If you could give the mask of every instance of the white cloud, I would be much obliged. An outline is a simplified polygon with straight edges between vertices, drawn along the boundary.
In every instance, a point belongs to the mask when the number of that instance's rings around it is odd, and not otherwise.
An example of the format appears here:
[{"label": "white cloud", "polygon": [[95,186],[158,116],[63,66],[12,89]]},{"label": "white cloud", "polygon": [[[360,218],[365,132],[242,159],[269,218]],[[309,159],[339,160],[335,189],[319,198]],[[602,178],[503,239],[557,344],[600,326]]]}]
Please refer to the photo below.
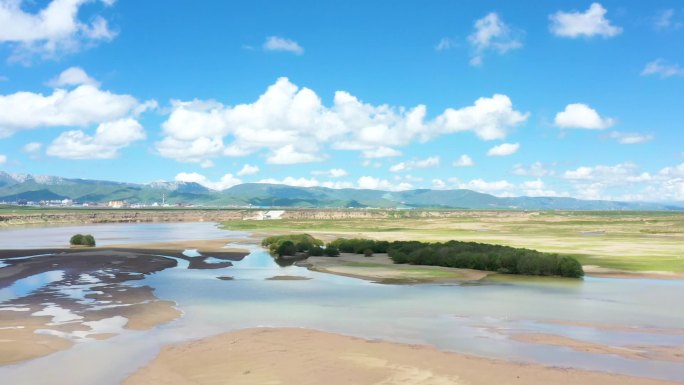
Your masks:
[{"label": "white cloud", "polygon": [[432,188],[435,189],[439,190],[441,189],[445,189],[447,185],[446,184],[442,179],[433,179],[432,182]]},{"label": "white cloud", "polygon": [[527,168],[520,164],[513,165],[513,174],[520,176],[530,176],[539,178],[540,177],[551,175],[555,175],[555,171],[550,169],[549,169],[540,162],[537,161],[528,167]]},{"label": "white cloud", "polygon": [[38,142],[32,142],[28,143],[22,147],[22,151],[26,153],[34,153],[40,151],[42,147],[42,143]]},{"label": "white cloud", "polygon": [[624,133],[616,131],[612,131],[609,135],[610,138],[617,140],[621,144],[638,144],[645,143],[652,140],[654,136],[650,134],[632,133]]},{"label": "white cloud", "polygon": [[590,7],[584,12],[575,11],[567,12],[559,11],[549,16],[551,23],[550,28],[551,32],[557,36],[573,38],[582,37],[586,37],[601,36],[605,38],[617,36],[622,32],[622,28],[612,25],[610,21],[605,18],[607,11],[600,3],[592,3]]},{"label": "white cloud", "polygon": [[448,109],[431,121],[426,121],[426,107],[422,105],[410,108],[366,104],[344,91],[336,92],[331,107],[324,106],[319,96],[310,89],[297,87],[286,78],[281,78],[253,103],[225,106],[217,102],[196,100],[186,102],[172,101],[170,117],[162,124],[164,137],[155,145],[161,155],[184,162],[198,162],[218,156],[243,156],[264,150],[268,151],[267,158],[270,163],[287,164],[318,161],[325,158],[323,151],[326,146],[339,150],[360,151],[365,158],[378,158],[401,155],[396,147],[405,146],[417,140],[426,141],[442,135],[458,132],[471,131],[485,140],[503,138],[514,128],[527,120],[529,114],[514,110],[510,99],[504,95],[478,99],[474,105],[458,109]]},{"label": "white cloud", "polygon": [[676,13],[674,9],[666,9],[658,12],[655,18],[653,18],[654,26],[655,30],[669,30],[667,29],[676,30],[682,28],[684,25],[681,21],[674,20]]},{"label": "white cloud", "polygon": [[68,159],[111,159],[117,157],[120,149],[128,146],[133,142],[145,139],[146,136],[143,128],[134,118],[127,118],[119,120],[103,123],[99,125],[94,136],[89,136],[81,130],[73,130],[62,133],[50,144],[46,151],[47,155]]},{"label": "white cloud", "polygon": [[263,49],[267,51],[281,51],[294,53],[300,55],[304,53],[304,49],[295,41],[290,39],[285,38],[276,36],[271,36],[266,39],[263,45]]},{"label": "white cloud", "polygon": [[190,173],[181,172],[175,176],[175,181],[182,182],[192,182],[196,183],[213,190],[221,191],[242,183],[240,179],[233,176],[232,174],[228,173],[222,176],[219,181],[214,182],[210,180],[205,176],[194,172]]},{"label": "white cloud", "polygon": [[516,35],[521,34],[514,31],[506,24],[501,19],[497,13],[490,13],[475,22],[475,31],[467,38],[473,47],[474,53],[470,61],[470,65],[478,66],[483,63],[483,57],[486,51],[491,50],[498,52],[500,54],[504,54],[508,51],[522,47],[522,43]]},{"label": "white cloud", "polygon": [[320,181],[315,178],[302,178],[304,177],[297,178],[289,176],[281,180],[275,179],[274,178],[262,179],[256,183],[280,184],[298,187],[323,187],[335,189],[349,188],[353,188],[354,184],[350,182],[340,181]]},{"label": "white cloud", "polygon": [[458,188],[472,190],[485,193],[493,193],[500,196],[503,195],[509,196],[511,191],[516,187],[513,184],[505,180],[502,180],[489,182],[482,179],[475,179],[465,183],[461,183]]},{"label": "white cloud", "polygon": [[405,182],[395,184],[390,181],[369,176],[363,176],[358,179],[357,184],[358,188],[363,189],[381,190],[396,191],[400,191],[409,190],[413,188],[412,184]]},{"label": "white cloud", "polygon": [[470,167],[475,165],[475,164],[471,157],[466,154],[462,154],[458,159],[453,162],[453,166],[456,167]]},{"label": "white cloud", "polygon": [[6,163],[7,161],[7,156],[2,154],[0,154],[0,165],[2,165]]},{"label": "white cloud", "polygon": [[457,47],[458,45],[454,39],[443,37],[438,43],[435,47],[436,52],[437,51],[443,51],[452,49]]},{"label": "white cloud", "polygon": [[564,111],[557,113],[554,120],[556,125],[561,128],[597,129],[599,130],[607,128],[615,124],[615,119],[600,116],[597,111],[585,104],[579,103],[574,103],[566,106]]},{"label": "white cloud", "polygon": [[402,155],[401,151],[387,147],[381,146],[376,148],[368,150],[364,150],[362,154],[363,157],[369,159],[380,158],[401,156]]},{"label": "white cloud", "polygon": [[20,130],[24,130],[51,127],[85,126],[113,121],[137,115],[147,109],[156,107],[156,102],[152,101],[141,103],[133,96],[122,94],[115,94],[109,91],[103,90],[92,84],[82,84],[73,89],[55,89],[50,95],[28,92],[18,92],[6,95],[0,95],[0,138],[7,137]]},{"label": "white cloud", "polygon": [[472,131],[480,138],[486,140],[504,139],[512,129],[526,121],[529,117],[529,113],[522,113],[513,109],[511,100],[505,95],[496,94],[491,98],[479,98],[473,105],[459,109],[448,108],[435,120],[436,132],[441,133],[450,133],[466,131]]},{"label": "white cloud", "polygon": [[78,19],[78,14],[81,7],[90,0],[53,0],[45,7],[33,13],[26,12],[22,7],[24,0],[2,0],[0,4],[0,43],[9,43],[12,47],[11,61],[30,62],[34,55],[44,58],[56,58],[64,54],[76,52],[85,47],[100,41],[109,41],[115,37],[117,33],[110,29],[106,20],[98,15],[94,16],[89,24]]},{"label": "white cloud", "polygon": [[657,59],[653,61],[648,63],[647,63],[641,73],[642,76],[655,75],[660,75],[661,78],[666,78],[674,76],[684,76],[684,68],[683,68],[676,64],[667,63],[664,59]]},{"label": "white cloud", "polygon": [[520,143],[503,143],[503,144],[495,146],[488,150],[487,155],[490,156],[508,156],[513,154],[518,151],[520,147]]},{"label": "white cloud", "polygon": [[545,187],[545,185],[543,181],[539,179],[536,180],[523,182],[522,187],[526,189],[541,189]]},{"label": "white cloud", "polygon": [[274,150],[272,154],[267,158],[267,162],[271,164],[279,164],[284,165],[306,163],[316,162],[324,159],[323,157],[316,154],[301,152],[298,151],[293,144],[289,144]]},{"label": "white cloud", "polygon": [[390,172],[397,172],[408,171],[414,169],[418,169],[434,167],[439,165],[440,161],[439,157],[430,157],[420,160],[412,160],[404,162],[401,162],[390,167]]},{"label": "white cloud", "polygon": [[208,168],[214,167],[214,162],[210,160],[205,160],[200,163],[200,167],[205,168],[205,169]]},{"label": "white cloud", "polygon": [[244,164],[242,168],[237,172],[237,176],[245,176],[257,174],[260,170],[258,166],[254,165],[246,164]]},{"label": "white cloud", "polygon": [[95,87],[99,87],[99,82],[89,76],[82,68],[78,67],[70,67],[64,71],[58,76],[49,81],[47,84],[52,87],[57,88],[67,86],[76,86],[85,84],[87,85],[91,85]]},{"label": "white cloud", "polygon": [[321,171],[312,171],[312,174],[315,175],[324,176],[334,178],[338,178],[343,177],[348,175],[348,173],[346,170],[339,168],[333,168],[333,169]]}]

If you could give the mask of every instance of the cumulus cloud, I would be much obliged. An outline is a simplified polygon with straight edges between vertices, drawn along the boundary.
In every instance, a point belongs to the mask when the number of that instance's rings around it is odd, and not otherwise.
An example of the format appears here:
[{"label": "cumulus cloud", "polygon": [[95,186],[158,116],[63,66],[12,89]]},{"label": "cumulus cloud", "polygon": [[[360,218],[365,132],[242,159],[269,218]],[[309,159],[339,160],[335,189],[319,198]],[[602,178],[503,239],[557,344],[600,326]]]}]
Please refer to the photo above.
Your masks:
[{"label": "cumulus cloud", "polygon": [[280,78],[253,103],[229,106],[213,101],[172,101],[170,117],[162,124],[164,136],[155,146],[161,155],[183,162],[198,162],[218,156],[243,156],[266,150],[267,163],[290,164],[324,160],[323,150],[328,146],[337,150],[360,151],[365,158],[378,158],[401,155],[397,147],[405,146],[415,141],[427,141],[441,135],[469,131],[486,140],[503,138],[517,126],[525,122],[530,114],[514,110],[510,99],[504,95],[478,99],[473,105],[457,109],[450,108],[432,120],[426,120],[426,108],[423,104],[410,108],[366,104],[345,91],[336,91],[331,107],[324,106],[319,96],[313,90],[298,87],[285,78]]},{"label": "cumulus cloud", "polygon": [[263,49],[267,51],[271,51],[290,52],[295,54],[300,55],[304,53],[304,49],[295,41],[290,39],[285,38],[276,36],[271,36],[266,39],[263,45]]},{"label": "cumulus cloud", "polygon": [[425,159],[419,160],[412,160],[404,162],[401,162],[390,167],[390,172],[397,172],[408,171],[414,169],[418,169],[434,167],[439,165],[440,161],[439,157],[429,157]]},{"label": "cumulus cloud", "polygon": [[587,105],[582,103],[574,103],[566,106],[564,111],[557,113],[554,121],[556,126],[563,128],[594,129],[600,130],[608,128],[615,124],[615,120],[611,118],[601,117],[598,112]]},{"label": "cumulus cloud", "polygon": [[658,75],[662,78],[668,78],[674,76],[684,76],[684,69],[677,64],[672,64],[665,61],[664,59],[660,58],[646,64],[644,68],[641,73],[642,76]]},{"label": "cumulus cloud", "polygon": [[324,176],[332,178],[338,178],[343,177],[348,175],[348,173],[346,170],[339,168],[332,168],[334,169],[319,171],[312,171],[312,175]]},{"label": "cumulus cloud", "polygon": [[540,177],[551,175],[555,175],[555,171],[547,167],[538,161],[531,164],[528,168],[520,164],[513,165],[513,174],[520,176],[530,176],[539,178]]},{"label": "cumulus cloud", "polygon": [[267,162],[271,164],[279,164],[283,165],[315,162],[323,160],[325,158],[319,155],[305,152],[301,152],[295,148],[294,144],[289,144],[282,147],[275,149],[272,154],[267,157]]},{"label": "cumulus cloud", "polygon": [[499,94],[495,94],[492,98],[480,98],[475,101],[474,105],[458,109],[447,108],[442,115],[436,118],[434,126],[437,133],[451,133],[467,131],[472,131],[479,137],[484,140],[504,139],[513,128],[525,122],[529,118],[529,113],[522,113],[513,109],[512,102],[508,96]]},{"label": "cumulus cloud", "polygon": [[262,179],[256,183],[280,184],[298,187],[323,187],[335,189],[349,188],[353,188],[354,184],[350,182],[340,181],[320,181],[315,178],[306,178],[302,177],[298,178],[289,176],[283,179],[279,180],[274,178]]},{"label": "cumulus cloud", "polygon": [[8,158],[7,157],[6,155],[0,154],[0,165],[2,165],[6,163]]},{"label": "cumulus cloud", "polygon": [[87,85],[91,85],[96,87],[100,86],[99,82],[88,75],[82,68],[78,67],[71,67],[64,71],[58,76],[49,81],[47,84],[52,87],[57,88],[67,86],[76,86],[85,84]]},{"label": "cumulus cloud", "polygon": [[[84,22],[79,17],[80,8],[91,0],[53,0],[43,8],[38,10],[34,13],[26,12],[22,6],[25,1],[19,0],[1,0],[0,5],[0,43],[8,43],[13,48],[9,61],[30,62],[35,55],[44,58],[57,58],[65,54],[76,52],[98,42],[111,40],[117,35],[109,26],[107,21],[101,15],[95,15],[90,22]],[[111,5],[109,1],[105,0],[105,5]]]},{"label": "cumulus cloud", "polygon": [[470,167],[475,165],[475,164],[471,157],[466,154],[462,154],[460,157],[453,162],[453,166],[456,167]]},{"label": "cumulus cloud", "polygon": [[257,174],[260,170],[258,166],[254,165],[246,164],[244,164],[242,168],[237,172],[237,176],[245,176]]},{"label": "cumulus cloud", "polygon": [[405,182],[401,182],[397,184],[391,182],[385,179],[382,179],[369,176],[363,176],[358,179],[357,184],[358,188],[363,189],[381,190],[396,191],[400,191],[409,190],[413,188],[412,184]]},{"label": "cumulus cloud", "polygon": [[394,157],[400,156],[402,155],[401,151],[387,147],[381,146],[370,150],[365,150],[361,153],[363,157],[369,159],[377,158]]},{"label": "cumulus cloud", "polygon": [[177,174],[174,181],[183,182],[190,182],[199,184],[207,188],[214,190],[221,191],[242,183],[242,181],[229,173],[222,176],[219,180],[215,182],[210,180],[205,176],[195,172],[189,173],[182,172]]},{"label": "cumulus cloud", "polygon": [[138,121],[132,118],[128,118],[119,120],[103,123],[98,126],[94,136],[89,136],[81,130],[70,130],[59,135],[49,146],[46,151],[47,155],[53,156],[66,159],[111,159],[119,156],[119,150],[130,145],[133,142],[145,139],[145,131]]},{"label": "cumulus cloud", "polygon": [[520,33],[513,30],[504,22],[497,13],[490,13],[475,22],[475,31],[467,38],[473,47],[474,53],[470,60],[470,64],[476,66],[482,65],[484,54],[488,51],[494,51],[500,54],[504,54],[510,50],[517,49],[522,47],[522,43],[519,38]]},{"label": "cumulus cloud", "polygon": [[610,139],[615,139],[618,143],[623,144],[638,144],[645,143],[652,140],[654,136],[650,134],[632,133],[626,133],[614,131],[609,134]]},{"label": "cumulus cloud", "polygon": [[520,143],[503,143],[503,144],[495,146],[488,150],[487,155],[490,156],[508,156],[513,154],[517,152],[520,147]]},{"label": "cumulus cloud", "polygon": [[[9,137],[17,131],[49,127],[85,126],[109,122],[137,115],[149,108],[155,107],[156,103],[152,101],[142,103],[132,96],[123,94],[117,94],[104,90],[92,84],[80,84],[72,89],[54,89],[50,95],[44,95],[40,93],[20,92],[0,96],[0,138]],[[87,74],[83,73],[87,79]]]},{"label": "cumulus cloud", "polygon": [[22,151],[26,153],[34,153],[40,151],[42,147],[42,143],[38,142],[32,142],[28,143],[22,147]]},{"label": "cumulus cloud", "polygon": [[605,38],[613,37],[618,35],[622,32],[622,28],[612,25],[610,21],[605,18],[607,11],[600,3],[592,3],[588,9],[584,12],[575,11],[567,12],[559,11],[549,16],[551,21],[550,30],[556,36],[573,38],[582,37],[586,37],[601,36]]},{"label": "cumulus cloud", "polygon": [[475,179],[468,182],[459,184],[459,188],[472,190],[485,193],[489,193],[501,196],[510,196],[512,191],[515,187],[513,184],[505,180],[493,181],[486,181],[482,179]]}]

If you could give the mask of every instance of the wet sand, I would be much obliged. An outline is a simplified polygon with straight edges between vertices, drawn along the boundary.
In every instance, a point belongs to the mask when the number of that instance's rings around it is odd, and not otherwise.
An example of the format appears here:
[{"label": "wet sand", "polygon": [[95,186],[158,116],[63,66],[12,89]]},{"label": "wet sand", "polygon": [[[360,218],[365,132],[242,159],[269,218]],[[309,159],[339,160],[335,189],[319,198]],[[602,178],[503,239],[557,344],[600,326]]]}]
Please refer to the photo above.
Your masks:
[{"label": "wet sand", "polygon": [[374,282],[391,284],[438,283],[457,283],[478,281],[493,273],[477,270],[452,268],[436,266],[423,266],[400,264],[396,264],[385,254],[375,254],[371,257],[366,257],[361,254],[342,253],[339,257],[310,257],[305,260],[297,262],[296,265],[306,267],[310,270],[362,279]]},{"label": "wet sand", "polygon": [[635,360],[654,360],[661,361],[680,362],[684,363],[684,348],[671,346],[609,346],[591,342],[574,339],[558,335],[542,333],[523,333],[512,335],[510,338],[522,342],[566,347],[579,352],[616,355],[625,358]]},{"label": "wet sand", "polygon": [[444,352],[425,346],[408,345],[356,338],[306,329],[266,329],[260,328],[233,332],[197,341],[165,347],[154,361],[127,379],[124,385],[285,384],[312,384],[340,385],[353,384],[470,385],[515,384],[538,385],[558,384],[575,385],[593,384],[610,385],[655,385],[676,384],[671,382],[586,371],[521,364]]},{"label": "wet sand", "polygon": [[[231,260],[241,260],[246,252],[230,251],[209,252],[197,257],[187,257],[182,254],[184,249],[136,249],[122,248],[93,248],[18,250],[0,250],[0,261],[7,265],[0,270],[0,288],[15,291],[28,290],[25,294],[10,299],[0,304],[0,365],[14,363],[39,357],[71,347],[75,343],[83,340],[108,338],[119,333],[124,329],[146,330],[180,317],[182,313],[176,307],[175,302],[160,299],[155,296],[154,289],[148,286],[134,286],[126,283],[142,280],[146,275],[177,266],[178,261],[162,256],[171,256],[188,261],[188,269],[213,269],[231,266]],[[208,257],[226,260],[225,262],[206,263]]]}]

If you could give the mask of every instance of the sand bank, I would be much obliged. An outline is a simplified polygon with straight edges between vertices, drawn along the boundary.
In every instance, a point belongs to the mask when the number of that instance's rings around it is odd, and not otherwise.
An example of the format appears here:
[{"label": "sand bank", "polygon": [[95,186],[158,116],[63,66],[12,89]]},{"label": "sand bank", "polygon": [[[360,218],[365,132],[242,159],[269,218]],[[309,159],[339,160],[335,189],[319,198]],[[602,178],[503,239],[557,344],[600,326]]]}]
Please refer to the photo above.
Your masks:
[{"label": "sand bank", "polygon": [[427,385],[467,384],[473,385],[510,384],[541,385],[555,384],[576,385],[592,384],[611,385],[656,385],[675,384],[670,382],[570,369],[552,368],[537,365],[519,364],[438,351],[430,347],[381,342],[304,329],[248,329],[179,345],[165,347],[154,361],[127,379],[125,385],[281,384],[324,384],[328,385],[369,384],[383,385],[396,384]]},{"label": "sand bank", "polygon": [[385,254],[374,254],[371,258],[360,254],[343,253],[338,257],[311,257],[295,264],[311,269],[309,270],[363,279],[380,283],[435,283],[439,282],[448,283],[457,283],[480,280],[492,272],[464,269],[459,269],[435,266],[420,266],[400,264],[396,264]]}]

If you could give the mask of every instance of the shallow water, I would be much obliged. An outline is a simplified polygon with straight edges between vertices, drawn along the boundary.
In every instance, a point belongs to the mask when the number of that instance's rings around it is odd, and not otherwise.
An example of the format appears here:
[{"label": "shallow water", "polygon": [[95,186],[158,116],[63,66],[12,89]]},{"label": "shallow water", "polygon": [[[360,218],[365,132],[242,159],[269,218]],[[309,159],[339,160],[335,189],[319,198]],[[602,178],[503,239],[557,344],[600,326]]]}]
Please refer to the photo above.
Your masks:
[{"label": "shallow water", "polygon": [[[279,267],[268,253],[255,245],[251,247],[251,254],[231,267],[213,270],[188,270],[186,264],[151,275],[135,284],[155,287],[158,298],[175,300],[184,314],[182,318],[147,332],[128,331],[108,340],[82,343],[68,350],[18,365],[0,367],[0,377],[12,383],[37,383],[56,376],[71,384],[116,384],[137,368],[152,360],[162,345],[248,327],[267,326],[305,327],[363,337],[410,343],[430,344],[441,349],[512,360],[606,371],[684,381],[684,365],[659,361],[631,360],[609,355],[576,352],[565,348],[516,342],[509,337],[520,332],[550,333],[612,346],[639,345],[684,346],[684,335],[626,332],[554,324],[547,321],[585,322],[663,328],[681,328],[684,317],[684,281],[665,281],[638,279],[587,278],[583,280],[501,277],[471,286],[443,285],[382,285],[351,278],[313,272],[296,266]],[[277,275],[312,277],[306,281],[274,281],[266,279]],[[174,240],[175,228],[168,233],[154,235],[155,239]],[[218,280],[218,275],[235,277],[230,281]],[[84,356],[90,365],[83,365]]]},{"label": "shallow water", "polygon": [[64,247],[68,247],[71,236],[78,234],[90,234],[94,236],[98,246],[175,241],[180,240],[206,240],[233,237],[237,238],[244,237],[247,233],[221,230],[217,227],[215,223],[203,222],[193,223],[123,223],[111,224],[69,225],[64,226],[0,228],[0,249],[34,249]]}]

